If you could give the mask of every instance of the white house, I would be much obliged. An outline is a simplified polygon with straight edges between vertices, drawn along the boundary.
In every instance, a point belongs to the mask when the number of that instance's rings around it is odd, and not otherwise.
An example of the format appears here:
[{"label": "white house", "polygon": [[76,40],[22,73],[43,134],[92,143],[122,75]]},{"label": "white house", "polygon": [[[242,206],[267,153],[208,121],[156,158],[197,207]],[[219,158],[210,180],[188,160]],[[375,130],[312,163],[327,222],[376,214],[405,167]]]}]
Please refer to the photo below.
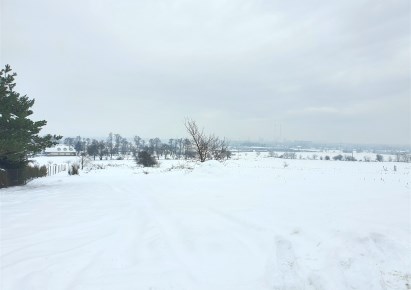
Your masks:
[{"label": "white house", "polygon": [[50,148],[46,148],[44,152],[45,155],[48,156],[76,156],[76,152],[74,148],[73,147],[61,144],[57,144],[56,146]]}]

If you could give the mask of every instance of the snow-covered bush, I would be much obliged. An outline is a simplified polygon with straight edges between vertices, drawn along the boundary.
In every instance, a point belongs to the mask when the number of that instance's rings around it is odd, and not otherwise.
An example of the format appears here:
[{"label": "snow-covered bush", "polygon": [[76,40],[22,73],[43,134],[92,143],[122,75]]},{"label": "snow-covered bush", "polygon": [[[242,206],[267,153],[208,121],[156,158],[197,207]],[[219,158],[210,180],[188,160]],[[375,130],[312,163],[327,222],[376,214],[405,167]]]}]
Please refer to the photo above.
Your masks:
[{"label": "snow-covered bush", "polygon": [[278,154],[274,151],[269,151],[269,157],[278,158]]},{"label": "snow-covered bush", "polygon": [[354,157],[350,155],[345,155],[344,158],[345,161],[356,161],[358,160]]},{"label": "snow-covered bush", "polygon": [[84,169],[86,173],[88,173],[93,170],[102,170],[106,168],[106,165],[102,164],[95,163],[91,163],[87,165],[88,166],[84,168],[86,169]]},{"label": "snow-covered bush", "polygon": [[185,163],[181,163],[173,165],[171,167],[166,170],[168,171],[177,170],[181,170],[190,171],[194,169],[194,167],[189,164]]},{"label": "snow-covered bush", "polygon": [[141,151],[135,156],[135,160],[138,165],[141,165],[145,167],[152,167],[158,164],[157,160],[148,152],[146,151]]},{"label": "snow-covered bush", "polygon": [[379,154],[377,154],[376,157],[376,161],[381,162],[385,161],[384,160],[384,159],[383,155]]},{"label": "snow-covered bush", "polygon": [[75,163],[71,165],[68,171],[68,174],[71,175],[78,175],[79,173],[79,165]]},{"label": "snow-covered bush", "polygon": [[24,170],[24,177],[26,181],[36,178],[43,177],[47,176],[47,168],[44,164],[43,166],[36,165],[32,166],[27,166]]},{"label": "snow-covered bush", "polygon": [[411,160],[411,154],[408,154],[404,152],[399,152],[401,153],[397,153],[395,157],[395,161],[398,162],[410,162]]},{"label": "snow-covered bush", "polygon": [[296,153],[294,152],[286,152],[280,156],[280,158],[287,159],[296,159],[297,157]]}]

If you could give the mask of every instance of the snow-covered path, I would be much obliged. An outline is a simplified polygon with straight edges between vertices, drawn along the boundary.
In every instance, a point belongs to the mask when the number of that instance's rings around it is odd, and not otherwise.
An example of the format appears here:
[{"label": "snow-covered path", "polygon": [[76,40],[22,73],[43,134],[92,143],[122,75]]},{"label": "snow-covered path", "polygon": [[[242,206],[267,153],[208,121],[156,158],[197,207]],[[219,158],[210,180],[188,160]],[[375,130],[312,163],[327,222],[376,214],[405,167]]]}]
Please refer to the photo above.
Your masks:
[{"label": "snow-covered path", "polygon": [[126,167],[110,168],[70,177],[63,174],[33,181],[24,187],[1,190],[1,278],[1,289],[150,289],[154,290],[169,289],[182,290],[195,289],[248,290],[269,289],[410,289],[411,249],[409,174],[409,167],[400,164],[398,172],[383,171],[381,165],[340,162],[306,161],[291,161],[286,169],[278,159],[234,160],[223,165],[211,162],[198,166],[191,172],[180,170],[166,171],[160,168],[146,175],[139,170]]}]

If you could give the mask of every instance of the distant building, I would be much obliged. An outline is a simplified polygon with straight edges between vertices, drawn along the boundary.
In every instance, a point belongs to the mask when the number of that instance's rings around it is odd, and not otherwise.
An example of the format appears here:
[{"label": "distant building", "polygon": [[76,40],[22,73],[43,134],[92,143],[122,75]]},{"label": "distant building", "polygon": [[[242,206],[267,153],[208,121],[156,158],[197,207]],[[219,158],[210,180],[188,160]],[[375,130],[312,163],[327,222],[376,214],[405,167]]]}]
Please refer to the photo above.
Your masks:
[{"label": "distant building", "polygon": [[48,156],[76,156],[76,152],[74,148],[73,147],[61,144],[57,144],[56,146],[50,148],[46,148],[44,152],[45,155]]}]

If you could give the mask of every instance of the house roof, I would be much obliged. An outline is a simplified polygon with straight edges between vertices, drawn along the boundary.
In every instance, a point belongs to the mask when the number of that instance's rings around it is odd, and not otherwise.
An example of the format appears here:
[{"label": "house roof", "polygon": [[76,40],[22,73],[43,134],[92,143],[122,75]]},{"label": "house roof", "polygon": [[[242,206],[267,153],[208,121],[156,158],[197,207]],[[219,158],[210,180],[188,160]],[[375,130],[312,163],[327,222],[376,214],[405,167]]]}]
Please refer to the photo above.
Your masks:
[{"label": "house roof", "polygon": [[45,149],[45,153],[49,153],[66,152],[75,152],[74,148],[73,147],[62,144],[57,144],[56,146],[48,148]]}]

